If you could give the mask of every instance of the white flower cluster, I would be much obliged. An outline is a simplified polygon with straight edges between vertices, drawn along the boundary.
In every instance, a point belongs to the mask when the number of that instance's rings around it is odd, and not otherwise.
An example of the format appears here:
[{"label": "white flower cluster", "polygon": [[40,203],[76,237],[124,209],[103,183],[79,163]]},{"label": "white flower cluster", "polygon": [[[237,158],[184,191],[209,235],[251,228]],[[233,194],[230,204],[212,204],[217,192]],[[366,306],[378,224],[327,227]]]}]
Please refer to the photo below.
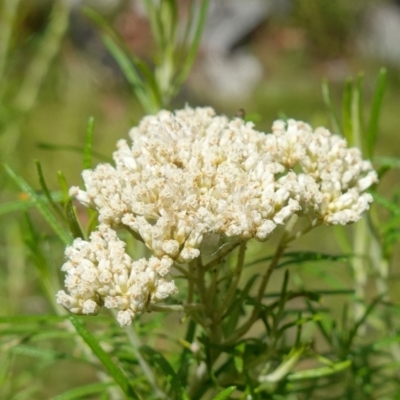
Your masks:
[{"label": "white flower cluster", "polygon": [[[244,239],[266,240],[278,225],[283,224],[295,213],[307,216],[313,223],[346,224],[358,220],[372,201],[371,195],[362,192],[378,179],[369,162],[363,160],[357,148],[347,148],[346,141],[322,128],[313,131],[308,124],[291,120],[274,122],[271,135],[256,131],[251,123],[216,115],[212,108],[187,108],[175,112],[161,111],[155,116],[145,117],[138,126],[131,130],[132,147],[124,140],[118,141],[118,149],[114,154],[115,166],[104,164],[83,172],[85,191],[73,186],[70,191],[81,203],[98,211],[103,237],[111,236],[112,229],[125,228],[138,235],[164,266],[162,276],[166,274],[172,262],[186,263],[199,256],[201,243],[208,233]],[[91,295],[83,295],[75,288],[84,283],[85,255],[79,250],[81,262],[70,274],[77,286],[66,284],[73,298],[67,300],[63,293],[58,300],[71,311],[79,303],[77,310],[87,314],[84,301],[95,296],[111,296],[98,290],[104,283],[100,281]],[[110,266],[115,264],[109,251],[98,259],[98,272],[104,256]],[[139,307],[126,308],[134,314],[145,309],[145,302]],[[78,242],[72,247],[78,249],[84,242]],[[162,289],[163,294],[175,291],[171,286],[169,291]],[[105,306],[111,305],[111,300],[105,300]],[[135,268],[131,267],[130,274],[134,274]],[[114,300],[115,306],[121,300]],[[84,246],[92,246],[91,241]],[[115,235],[113,242],[118,243]]]},{"label": "white flower cluster", "polygon": [[171,263],[167,260],[154,257],[133,261],[125,251],[125,243],[119,239],[115,231],[103,223],[99,229],[91,234],[89,242],[76,238],[72,246],[67,247],[65,254],[68,260],[61,269],[67,273],[65,285],[70,294],[60,290],[57,294],[57,301],[73,313],[92,315],[98,313],[102,305],[110,309],[118,310],[117,319],[121,326],[130,324],[135,315],[144,312],[149,305],[163,300],[178,290],[173,282],[163,278],[169,271]]}]

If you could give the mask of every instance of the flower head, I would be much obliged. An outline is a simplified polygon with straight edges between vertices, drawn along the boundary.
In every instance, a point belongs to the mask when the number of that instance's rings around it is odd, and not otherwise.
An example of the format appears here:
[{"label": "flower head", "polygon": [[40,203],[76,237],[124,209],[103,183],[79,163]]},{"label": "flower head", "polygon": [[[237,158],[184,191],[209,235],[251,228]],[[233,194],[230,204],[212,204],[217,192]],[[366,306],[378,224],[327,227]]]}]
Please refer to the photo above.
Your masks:
[{"label": "flower head", "polygon": [[308,124],[291,120],[274,122],[272,135],[254,130],[253,124],[239,119],[230,120],[224,116],[217,116],[211,108],[187,108],[174,112],[162,111],[155,116],[147,116],[130,133],[132,147],[124,140],[118,141],[118,150],[114,153],[115,165],[103,164],[92,170],[84,171],[85,191],[73,187],[70,193],[84,204],[96,208],[99,212],[100,221],[114,227],[127,227],[138,234],[157,257],[167,256],[180,262],[187,262],[199,255],[199,248],[205,234],[214,233],[246,239],[254,237],[259,240],[267,239],[277,225],[285,223],[293,213],[304,214],[328,224],[355,222],[368,207],[371,197],[361,193],[377,179],[369,162],[362,160],[359,150],[354,148],[348,149],[344,140],[322,128],[313,131]]},{"label": "flower head", "polygon": [[[270,135],[255,130],[252,123],[216,115],[212,108],[186,108],[175,112],[163,111],[154,116],[147,116],[130,133],[132,144],[124,140],[119,141],[114,155],[115,165],[101,164],[94,169],[83,171],[85,191],[73,186],[69,192],[82,203],[99,211],[100,231],[92,233],[90,242],[78,240],[66,250],[67,262],[62,268],[67,271],[66,286],[70,293],[59,292],[58,301],[71,311],[87,314],[97,313],[101,305],[119,310],[118,319],[121,324],[129,324],[133,316],[146,310],[150,303],[160,301],[176,291],[174,283],[164,278],[173,262],[187,263],[199,256],[204,238],[217,236],[234,237],[240,240],[266,240],[278,225],[285,224],[294,213],[306,217],[314,224],[345,224],[357,221],[369,207],[372,197],[364,191],[378,179],[370,163],[362,159],[360,151],[355,148],[348,148],[345,140],[323,128],[313,130],[305,123],[293,120],[274,122]],[[123,242],[117,237],[115,229],[125,228],[141,239],[155,256],[147,260],[132,261],[125,251]]]},{"label": "flower head", "polygon": [[173,282],[164,278],[169,271],[171,264],[169,260],[152,257],[148,260],[144,259],[133,261],[125,251],[125,243],[117,237],[116,232],[103,223],[99,229],[91,234],[90,241],[76,239],[71,246],[67,247],[65,253],[67,260],[61,269],[66,272],[65,285],[69,295],[63,291],[57,292],[57,302],[74,313],[91,315],[97,314],[103,304],[106,308],[118,310],[117,319],[121,325],[127,325],[131,323],[133,317],[146,311],[149,305],[163,300],[178,290]]}]

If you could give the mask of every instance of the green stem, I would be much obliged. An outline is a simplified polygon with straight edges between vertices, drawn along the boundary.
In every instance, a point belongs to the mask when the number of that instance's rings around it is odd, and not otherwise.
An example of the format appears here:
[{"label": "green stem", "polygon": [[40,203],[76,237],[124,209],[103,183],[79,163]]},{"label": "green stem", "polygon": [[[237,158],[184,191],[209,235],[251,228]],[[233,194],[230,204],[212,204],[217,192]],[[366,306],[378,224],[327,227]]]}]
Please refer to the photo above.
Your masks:
[{"label": "green stem", "polygon": [[[193,279],[188,279],[188,286],[187,299],[187,303],[189,303],[189,304],[193,302],[194,294],[194,284]],[[187,277],[189,275],[185,270],[185,274],[183,274]],[[188,275],[185,275],[186,274]]]},{"label": "green stem", "polygon": [[38,50],[36,56],[30,64],[27,73],[20,86],[20,89],[14,103],[18,110],[23,113],[29,112],[32,108],[37,98],[39,90],[42,84],[44,77],[48,74],[49,67],[59,48],[62,39],[68,26],[68,20],[70,8],[70,1],[60,0],[55,2],[52,12],[52,15],[44,37]]},{"label": "green stem", "polygon": [[152,369],[145,359],[142,356],[139,350],[142,345],[141,341],[139,337],[136,333],[134,329],[133,325],[124,328],[127,335],[128,339],[131,344],[141,370],[145,376],[157,398],[162,399],[167,399],[167,395],[158,387],[156,378]]},{"label": "green stem", "polygon": [[247,244],[247,241],[243,241],[240,245],[238,257],[233,279],[226,295],[223,301],[222,300],[221,308],[219,312],[218,319],[221,320],[223,314],[230,306],[233,299],[234,298],[243,269],[244,263]]},{"label": "green stem", "polygon": [[[367,272],[363,257],[355,257],[352,262],[355,284],[355,291],[356,301],[354,306],[355,320],[360,320],[365,313],[366,309],[365,303],[366,297],[365,288],[367,281]],[[369,231],[366,218],[362,218],[355,226],[354,237],[354,253],[358,255],[365,255],[366,253],[368,236],[368,231]],[[360,330],[360,333],[364,331],[366,330]]]},{"label": "green stem", "polygon": [[[18,142],[21,131],[21,124],[36,102],[38,94],[44,79],[48,73],[49,67],[60,46],[61,41],[64,35],[68,25],[68,19],[70,7],[70,1],[64,0],[59,0],[53,5],[52,16],[42,41],[35,57],[31,62],[23,79],[13,103],[17,113],[17,118],[10,122],[7,128],[1,137],[0,147],[2,150],[2,156],[12,154]],[[12,3],[14,0],[6,0],[5,3]]]},{"label": "green stem", "polygon": [[4,88],[3,84],[5,77],[5,68],[10,44],[10,40],[12,32],[14,22],[16,14],[20,0],[5,0],[3,2],[1,23],[0,24],[0,99]]},{"label": "green stem", "polygon": [[[261,308],[261,304],[264,294],[272,273],[278,264],[281,256],[286,248],[288,243],[298,237],[298,234],[290,235],[298,219],[298,217],[294,215],[287,225],[282,236],[275,253],[263,277],[259,287],[256,299],[256,303],[250,316],[247,321],[228,338],[223,344],[227,346],[234,344],[240,338],[250,329],[258,318]],[[312,228],[311,226],[300,232],[308,232]]]}]

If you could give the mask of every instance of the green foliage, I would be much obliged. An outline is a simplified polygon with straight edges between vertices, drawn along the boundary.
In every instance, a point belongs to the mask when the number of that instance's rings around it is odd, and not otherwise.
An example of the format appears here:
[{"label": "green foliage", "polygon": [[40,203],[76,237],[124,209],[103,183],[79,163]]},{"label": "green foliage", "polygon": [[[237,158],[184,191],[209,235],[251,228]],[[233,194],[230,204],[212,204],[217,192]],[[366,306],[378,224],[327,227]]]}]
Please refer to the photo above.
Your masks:
[{"label": "green foliage", "polygon": [[[6,175],[21,194],[0,205],[0,214],[6,226],[9,217],[21,216],[18,231],[25,246],[23,258],[25,269],[20,273],[11,257],[1,259],[11,275],[21,273],[15,279],[31,279],[31,270],[40,287],[38,291],[47,302],[33,311],[15,304],[16,315],[0,315],[0,397],[5,400],[51,398],[55,400],[95,398],[104,399],[188,399],[195,400],[254,399],[360,399],[397,398],[400,391],[398,372],[400,365],[399,307],[391,297],[389,266],[400,238],[400,205],[397,191],[390,197],[380,193],[378,184],[374,189],[375,208],[367,220],[348,230],[337,229],[338,247],[343,251],[297,248],[289,231],[282,234],[280,241],[261,248],[248,243],[226,243],[215,253],[206,257],[204,265],[178,266],[185,295],[174,305],[168,304],[153,309],[151,315],[138,318],[131,327],[120,328],[108,314],[95,317],[68,316],[54,299],[60,283],[59,270],[62,248],[77,238],[86,239],[96,227],[97,215],[95,211],[81,212],[69,196],[66,178],[61,171],[57,173],[59,190],[50,189],[40,162],[36,161],[39,192],[9,166],[5,166]],[[103,42],[123,72],[133,92],[147,113],[153,113],[163,107],[169,107],[188,75],[196,56],[207,13],[208,1],[189,1],[187,23],[181,26],[178,4],[175,0],[145,0],[145,4],[155,42],[154,69],[132,53],[102,15],[88,9],[84,11],[99,29]],[[344,135],[351,146],[357,146],[378,166],[380,178],[400,165],[399,157],[378,157],[375,152],[388,73],[381,69],[368,113],[364,103],[363,76],[346,80],[340,105],[336,107],[327,80],[321,88],[333,130]],[[9,137],[34,108],[39,90],[63,37],[69,13],[68,2],[55,1],[51,17],[31,66],[25,70],[20,91],[12,102],[0,105],[0,121]],[[298,1],[299,19],[308,24],[310,40],[323,57],[334,56],[343,50],[340,41],[350,33],[349,26],[342,24],[341,18],[346,11],[341,2],[327,6],[331,13],[323,13],[328,28],[339,23],[339,35],[329,37],[331,47],[322,45],[321,22],[314,17],[321,14],[321,6]],[[7,57],[19,1],[2,3],[4,24],[0,28],[0,99],[11,91],[6,85]],[[92,168],[94,157],[106,162],[110,159],[96,151],[95,121],[93,117],[88,120],[83,146],[40,143],[41,148],[80,153],[84,170]],[[82,369],[89,378],[68,383],[67,389],[61,382],[57,393],[47,387],[47,375],[53,370],[61,374],[67,367],[69,373]],[[147,251],[135,237],[130,237],[129,247],[136,259],[145,256]],[[350,267],[354,277],[338,276],[338,270]],[[9,290],[22,298],[16,284]],[[48,226],[43,228],[35,209]],[[376,288],[373,295],[368,294],[370,285]],[[364,276],[369,276],[369,288]]]},{"label": "green foliage", "polygon": [[[85,14],[101,29],[103,42],[121,69],[127,81],[146,112],[153,115],[159,110],[168,106],[187,78],[195,59],[198,49],[207,14],[209,0],[203,0],[199,1],[191,0],[188,5],[189,9],[185,26],[181,26],[182,17],[178,17],[178,6],[176,0],[164,0],[159,2],[152,0],[145,0],[144,2],[155,42],[156,50],[153,60],[155,64],[154,72],[145,62],[134,55],[127,47],[122,39],[100,14],[89,8],[85,8]],[[183,36],[179,31],[183,29]]]}]

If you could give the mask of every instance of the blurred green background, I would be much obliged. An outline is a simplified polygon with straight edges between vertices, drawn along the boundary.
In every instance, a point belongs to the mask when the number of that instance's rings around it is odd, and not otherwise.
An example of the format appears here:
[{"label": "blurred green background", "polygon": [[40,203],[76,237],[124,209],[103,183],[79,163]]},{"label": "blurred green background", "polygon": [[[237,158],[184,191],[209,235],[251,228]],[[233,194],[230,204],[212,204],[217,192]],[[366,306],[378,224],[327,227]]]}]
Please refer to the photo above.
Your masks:
[{"label": "blurred green background", "polygon": [[[242,108],[259,130],[269,131],[272,121],[281,117],[289,117],[306,121],[315,127],[319,125],[330,127],[329,115],[322,99],[321,82],[326,78],[330,83],[334,102],[339,112],[346,78],[364,74],[363,92],[366,117],[379,70],[384,65],[388,71],[388,85],[384,100],[376,151],[376,156],[400,156],[399,128],[400,124],[400,60],[398,39],[395,35],[400,29],[400,7],[395,1],[359,0],[350,1],[295,0],[289,1],[265,2],[263,13],[237,35],[234,28],[228,43],[218,44],[218,40],[227,32],[218,31],[219,19],[227,17],[223,11],[215,11],[214,24],[207,24],[204,40],[189,78],[170,108],[181,108],[188,102],[191,106],[210,105],[220,112],[232,117]],[[82,150],[87,121],[91,115],[95,118],[94,151],[109,158],[118,139],[127,137],[128,130],[140,120],[144,112],[118,67],[101,42],[97,28],[81,11],[84,1],[63,2],[68,19],[56,23],[53,46],[43,47],[57,4],[49,0],[1,0],[0,55],[4,63],[0,65],[0,157],[35,188],[39,188],[33,159],[40,160],[50,189],[57,190],[57,170],[63,170],[69,185],[81,185]],[[40,280],[28,257],[20,224],[21,213],[3,213],[1,217],[0,290],[0,315],[49,313],[51,309],[42,295]],[[97,9],[121,35],[135,54],[151,63],[154,47],[148,22],[138,2],[124,1],[85,2]],[[42,398],[49,398],[74,384],[93,379],[91,369],[69,369],[66,363],[37,380]],[[340,252],[331,229],[320,228],[295,246],[332,252]],[[327,286],[323,273],[303,265],[295,270],[311,289]],[[24,194],[1,172],[1,202],[5,204],[24,199]],[[400,302],[399,285],[399,248],[394,253],[389,286],[393,301]],[[398,170],[393,170],[383,177],[379,191],[386,196],[394,196],[399,187]],[[343,287],[351,287],[351,272],[346,264],[331,272]],[[57,243],[45,250],[55,269],[62,264],[63,248]],[[37,232],[45,234],[51,230],[33,209],[31,213]],[[12,9],[11,3],[18,3],[9,35],[8,49],[3,48]],[[41,60],[48,58],[46,66],[37,61],[37,55],[42,51]],[[382,25],[385,16],[389,19],[397,15],[398,25],[392,20]],[[228,30],[239,22],[227,19]],[[26,368],[34,368],[34,361],[26,359]],[[379,25],[388,28],[393,27],[393,31],[379,31]],[[370,285],[371,299],[375,293],[374,285]],[[24,374],[21,370],[20,380],[23,387]],[[278,283],[282,278],[278,272],[275,279]],[[240,5],[246,10],[246,0]],[[385,218],[385,213],[380,211],[380,217]]]}]

